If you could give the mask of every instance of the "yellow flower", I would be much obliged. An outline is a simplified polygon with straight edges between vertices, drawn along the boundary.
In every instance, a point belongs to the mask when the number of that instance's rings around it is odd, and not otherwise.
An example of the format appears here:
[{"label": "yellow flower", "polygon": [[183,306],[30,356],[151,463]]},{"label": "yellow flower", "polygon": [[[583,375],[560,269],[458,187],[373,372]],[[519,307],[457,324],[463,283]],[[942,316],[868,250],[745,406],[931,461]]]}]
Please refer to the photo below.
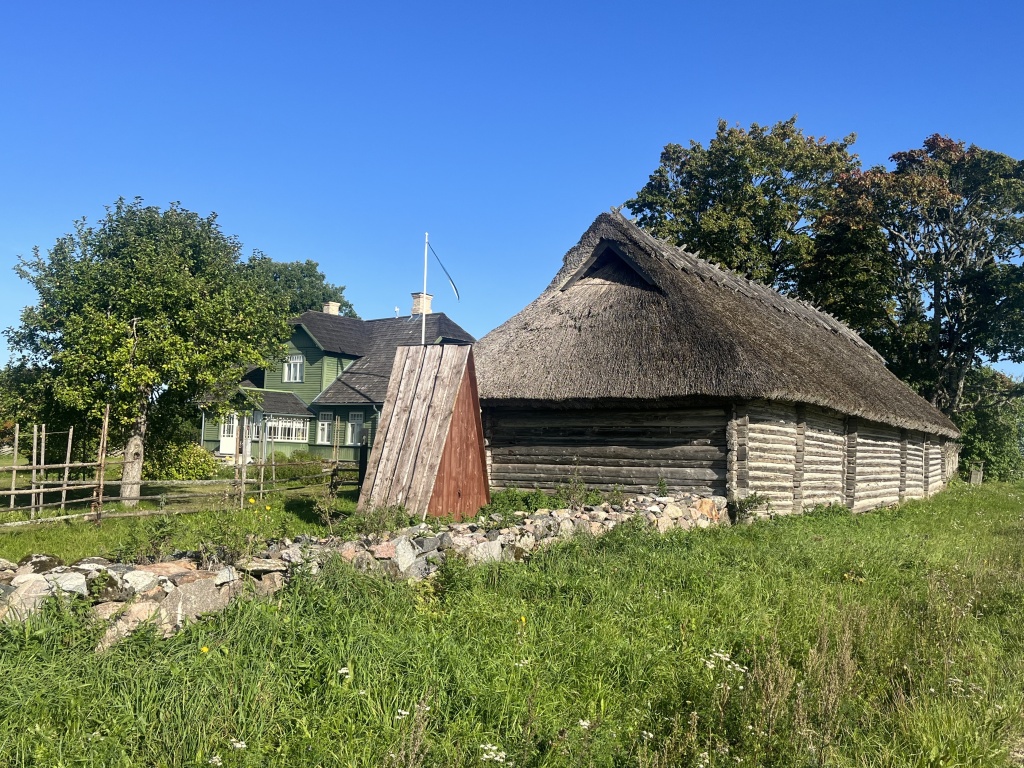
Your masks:
[{"label": "yellow flower", "polygon": [[524,626],[526,622],[526,617],[523,615],[521,615],[520,620],[522,624],[523,622]]},{"label": "yellow flower", "polygon": [[207,653],[209,650],[210,649],[206,646],[203,646],[201,649],[202,654],[203,653]]},{"label": "yellow flower", "polygon": [[271,510],[271,506],[270,505],[266,505],[265,508],[266,511],[270,511]]},{"label": "yellow flower", "polygon": [[251,504],[255,504],[255,499],[252,497],[250,497],[248,501]]}]

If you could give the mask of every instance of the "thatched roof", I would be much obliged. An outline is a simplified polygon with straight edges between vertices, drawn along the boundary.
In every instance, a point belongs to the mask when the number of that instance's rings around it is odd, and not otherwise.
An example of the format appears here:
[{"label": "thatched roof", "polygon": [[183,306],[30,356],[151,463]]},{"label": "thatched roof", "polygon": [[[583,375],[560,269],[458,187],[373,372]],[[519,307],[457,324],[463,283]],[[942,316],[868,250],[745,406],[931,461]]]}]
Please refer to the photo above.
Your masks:
[{"label": "thatched roof", "polygon": [[[318,405],[362,404],[380,404],[384,402],[396,352],[399,347],[420,345],[421,335],[421,315],[361,321],[365,339],[360,358],[353,363],[325,390],[313,401]],[[426,340],[428,344],[443,343],[472,343],[474,338],[443,313],[431,313],[426,316]]]},{"label": "thatched roof", "polygon": [[476,348],[481,399],[484,404],[584,406],[598,401],[680,401],[689,398],[765,399],[814,404],[886,424],[954,437],[960,435],[951,421],[888,371],[882,358],[853,331],[829,315],[651,237],[616,212],[601,214],[565,258],[561,269],[543,294],[518,314],[481,339]]}]

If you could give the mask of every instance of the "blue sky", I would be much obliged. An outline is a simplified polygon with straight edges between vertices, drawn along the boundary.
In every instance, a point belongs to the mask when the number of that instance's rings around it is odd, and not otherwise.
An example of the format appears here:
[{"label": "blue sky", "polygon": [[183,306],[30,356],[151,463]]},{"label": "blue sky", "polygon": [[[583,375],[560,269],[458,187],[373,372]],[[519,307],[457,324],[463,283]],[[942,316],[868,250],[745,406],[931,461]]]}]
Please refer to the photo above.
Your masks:
[{"label": "blue sky", "polygon": [[936,132],[1024,158],[1024,77],[1018,36],[1024,25],[1024,5],[1007,2],[944,3],[711,2],[701,3],[273,3],[237,2],[0,3],[0,327],[13,325],[34,294],[10,272],[17,255],[48,247],[80,217],[96,220],[118,196],[218,213],[223,230],[278,260],[315,259],[366,318],[410,312],[410,293],[420,288],[424,231],[459,284],[463,299],[457,303],[435,267],[430,282],[436,306],[479,337],[534,299],[596,215],[634,195],[655,167],[664,143],[710,140],[719,118],[744,125],[775,122],[797,113],[804,132],[835,138],[856,132],[855,152],[870,166]]}]

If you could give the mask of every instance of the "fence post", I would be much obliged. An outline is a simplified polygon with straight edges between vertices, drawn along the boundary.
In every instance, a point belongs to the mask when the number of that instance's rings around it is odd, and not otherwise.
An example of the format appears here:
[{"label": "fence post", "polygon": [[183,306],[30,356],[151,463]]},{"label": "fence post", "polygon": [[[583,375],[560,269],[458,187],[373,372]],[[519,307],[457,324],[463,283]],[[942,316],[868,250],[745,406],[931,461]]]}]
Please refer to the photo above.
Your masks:
[{"label": "fence post", "polygon": [[98,453],[97,482],[97,505],[95,521],[98,525],[101,519],[104,491],[104,482],[106,459],[108,434],[110,407],[108,403],[105,408],[100,437]]},{"label": "fence post", "polygon": [[11,493],[9,507],[13,510],[15,506],[15,497],[16,483],[17,465],[19,445],[20,429],[20,424],[15,424],[13,444],[14,448],[12,463]]},{"label": "fence post", "polygon": [[45,487],[47,479],[46,441],[46,423],[41,426],[40,452],[41,480],[39,493],[37,499],[38,506],[41,511],[45,501]]},{"label": "fence post", "polygon": [[36,488],[37,472],[36,468],[37,462],[38,436],[38,425],[33,424],[32,449],[31,491],[30,496],[30,503],[29,507],[30,515],[30,521],[35,519]]},{"label": "fence post", "polygon": [[61,503],[60,510],[63,512],[65,508],[68,486],[72,453],[74,426],[70,425],[68,432],[66,454],[61,492]]}]

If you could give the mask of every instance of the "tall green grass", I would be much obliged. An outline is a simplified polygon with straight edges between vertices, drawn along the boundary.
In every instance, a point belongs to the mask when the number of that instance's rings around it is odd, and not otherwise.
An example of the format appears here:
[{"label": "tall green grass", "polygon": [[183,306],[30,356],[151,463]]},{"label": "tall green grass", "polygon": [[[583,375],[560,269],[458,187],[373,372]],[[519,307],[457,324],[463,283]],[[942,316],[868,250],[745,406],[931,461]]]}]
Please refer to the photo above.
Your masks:
[{"label": "tall green grass", "polygon": [[203,766],[216,757],[224,766],[478,765],[555,766],[1007,766],[1009,749],[1024,733],[1021,717],[1024,682],[1024,509],[1019,486],[960,487],[929,501],[856,517],[836,510],[750,526],[661,535],[630,525],[599,539],[579,538],[539,554],[529,564],[446,565],[436,583],[411,586],[360,575],[334,561],[316,578],[301,576],[274,599],[243,601],[165,641],[142,631],[101,656],[91,651],[102,632],[78,605],[53,605],[37,620],[0,629],[0,765]]}]

